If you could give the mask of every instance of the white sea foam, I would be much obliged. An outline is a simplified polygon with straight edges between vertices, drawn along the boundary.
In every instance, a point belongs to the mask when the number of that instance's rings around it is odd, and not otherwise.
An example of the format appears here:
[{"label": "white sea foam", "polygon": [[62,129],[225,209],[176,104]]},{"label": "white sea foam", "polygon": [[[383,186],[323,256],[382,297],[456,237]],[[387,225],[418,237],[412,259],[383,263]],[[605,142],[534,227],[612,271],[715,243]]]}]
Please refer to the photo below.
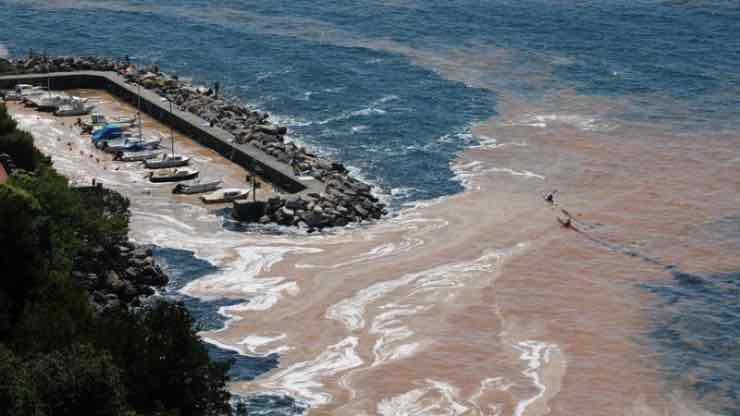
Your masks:
[{"label": "white sea foam", "polygon": [[347,337],[338,343],[330,346],[313,360],[296,363],[285,369],[280,371],[261,384],[270,390],[295,394],[304,399],[313,407],[331,402],[332,396],[328,393],[321,391],[323,384],[317,380],[333,376],[350,369],[358,367],[364,363],[356,351],[359,342],[357,337]]},{"label": "white sea foam", "polygon": [[286,345],[282,345],[265,350],[263,349],[267,346],[286,338],[286,334],[281,334],[273,337],[268,336],[250,335],[246,337],[241,341],[238,344],[244,347],[248,353],[254,356],[267,356],[275,353],[280,354],[284,353],[292,349]]},{"label": "white sea foam", "polygon": [[610,126],[595,116],[591,116],[578,114],[531,114],[524,117],[509,121],[505,124],[513,126],[520,126],[542,128],[546,128],[553,125],[567,125],[583,131],[588,131],[605,130],[610,128]]},{"label": "white sea foam", "polygon": [[377,407],[378,414],[385,416],[454,416],[461,415],[469,409],[457,400],[459,393],[458,389],[444,382],[430,379],[426,379],[424,386],[393,397],[381,400]]},{"label": "white sea foam", "polygon": [[326,318],[341,321],[351,331],[362,329],[365,325],[364,313],[367,306],[401,287],[415,283],[409,295],[412,296],[424,292],[461,287],[466,284],[462,281],[483,285],[490,282],[480,279],[475,279],[471,272],[491,272],[503,256],[510,254],[510,251],[495,251],[486,253],[472,261],[448,264],[442,265],[425,271],[405,275],[397,279],[378,282],[357,292],[354,296],[345,299],[329,307],[326,312]]},{"label": "white sea foam", "polygon": [[399,318],[404,317],[411,316],[430,308],[430,306],[418,305],[398,305],[394,303],[390,303],[380,307],[380,309],[387,310],[375,317],[371,326],[370,333],[379,336],[375,343],[373,348],[374,360],[371,366],[377,366],[389,361],[402,359],[410,357],[417,353],[422,347],[422,342],[415,342],[403,344],[399,344],[399,342],[411,337],[414,333],[409,327],[405,326]]},{"label": "white sea foam", "polygon": [[527,362],[527,368],[522,373],[527,377],[531,379],[538,391],[536,395],[532,397],[518,402],[513,416],[523,416],[527,407],[544,396],[546,390],[546,386],[542,381],[540,375],[540,369],[543,364],[549,363],[549,357],[551,350],[555,350],[559,347],[554,344],[549,344],[538,341],[528,340],[517,343],[513,348],[521,352],[520,359]]}]

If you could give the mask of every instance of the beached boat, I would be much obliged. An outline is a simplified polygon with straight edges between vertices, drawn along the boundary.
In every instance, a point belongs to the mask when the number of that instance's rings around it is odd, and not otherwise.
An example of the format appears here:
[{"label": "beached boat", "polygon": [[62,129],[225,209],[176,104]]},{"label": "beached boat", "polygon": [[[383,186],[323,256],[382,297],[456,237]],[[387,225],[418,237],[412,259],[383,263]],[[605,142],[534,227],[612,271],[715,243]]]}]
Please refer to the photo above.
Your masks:
[{"label": "beached boat", "polygon": [[177,168],[175,169],[167,169],[154,171],[149,174],[149,180],[152,182],[172,182],[188,180],[196,178],[200,172],[198,170],[189,168]]},{"label": "beached boat", "polygon": [[111,153],[116,153],[120,151],[127,152],[133,152],[147,150],[153,150],[158,148],[161,141],[161,138],[152,138],[132,136],[133,137],[125,137],[114,140],[103,141],[100,147],[105,151]]},{"label": "beached boat", "polygon": [[219,189],[223,181],[219,180],[203,182],[198,183],[184,184],[177,184],[172,192],[175,194],[192,194],[208,192],[212,192]]},{"label": "beached boat", "polygon": [[150,169],[154,169],[169,168],[185,166],[189,163],[190,157],[185,156],[181,155],[167,154],[168,155],[163,155],[161,159],[155,160],[148,160],[144,161],[145,166]]},{"label": "beached boat", "polygon": [[128,162],[140,162],[160,157],[161,153],[153,151],[147,152],[130,152],[119,151],[115,155],[113,160],[117,161]]},{"label": "beached boat", "polygon": [[31,97],[27,100],[31,103],[31,106],[36,108],[39,111],[46,111],[51,112],[56,111],[59,107],[70,103],[73,98],[63,93],[49,93],[47,94],[43,94]]},{"label": "beached boat", "polygon": [[[171,153],[162,157],[160,160],[149,160],[144,162],[145,166],[150,169],[172,168],[175,167],[185,166],[190,162],[190,157],[175,154],[174,143],[174,131],[170,125]],[[170,112],[172,112],[172,102],[170,102]]]},{"label": "beached boat", "polygon": [[93,133],[91,137],[92,141],[99,147],[105,141],[117,139],[123,136],[125,130],[122,126],[115,124],[107,124],[99,130]]},{"label": "beached boat", "polygon": [[87,105],[87,100],[77,97],[72,97],[68,104],[65,104],[58,107],[54,113],[57,116],[75,116],[84,115],[90,113],[94,107],[93,105]]},{"label": "beached boat", "polygon": [[81,120],[81,127],[85,130],[95,133],[107,125],[113,124],[123,128],[127,128],[133,126],[137,119],[136,117],[121,117],[109,118],[103,114],[97,113],[93,113],[88,120]]},{"label": "beached boat", "polygon": [[248,189],[229,188],[220,190],[201,196],[201,200],[205,203],[214,203],[231,202],[240,199],[244,199],[250,194]]},{"label": "beached boat", "polygon": [[43,87],[35,86],[28,84],[18,84],[15,88],[15,96],[22,102],[26,103],[29,99],[46,93],[46,89]]}]

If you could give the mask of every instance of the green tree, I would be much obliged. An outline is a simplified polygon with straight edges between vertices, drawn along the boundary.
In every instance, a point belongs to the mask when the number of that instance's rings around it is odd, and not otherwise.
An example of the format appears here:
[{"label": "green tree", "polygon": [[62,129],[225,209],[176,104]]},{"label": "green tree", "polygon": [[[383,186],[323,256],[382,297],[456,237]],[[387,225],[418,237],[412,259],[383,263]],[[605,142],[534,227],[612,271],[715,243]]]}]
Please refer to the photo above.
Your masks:
[{"label": "green tree", "polygon": [[44,238],[40,229],[38,219],[41,209],[37,200],[26,191],[10,185],[0,185],[0,254],[0,291],[0,341],[7,339],[18,321],[27,301],[33,296],[35,290],[42,284],[48,270],[41,246]]},{"label": "green tree", "polygon": [[124,311],[111,315],[101,322],[100,331],[104,331],[107,336],[97,338],[113,355],[125,371],[126,384],[129,388],[129,402],[136,411],[143,413],[166,411],[176,411],[183,416],[231,414],[229,403],[230,395],[226,389],[227,375],[231,362],[215,363],[211,361],[206,348],[193,329],[193,318],[181,303],[159,302],[157,304],[136,314]]}]

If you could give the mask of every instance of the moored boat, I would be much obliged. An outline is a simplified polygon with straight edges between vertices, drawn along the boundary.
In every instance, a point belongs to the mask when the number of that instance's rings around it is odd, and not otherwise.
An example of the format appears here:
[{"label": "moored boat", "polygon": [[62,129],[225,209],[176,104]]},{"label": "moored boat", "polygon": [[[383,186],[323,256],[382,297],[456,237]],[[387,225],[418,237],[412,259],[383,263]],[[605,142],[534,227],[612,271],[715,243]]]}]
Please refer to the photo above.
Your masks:
[{"label": "moored boat", "polygon": [[75,116],[84,115],[90,113],[94,107],[94,106],[86,104],[87,99],[82,99],[78,97],[72,97],[68,104],[65,104],[58,107],[53,113],[57,116]]},{"label": "moored boat", "polygon": [[139,162],[157,158],[162,154],[156,151],[144,152],[130,152],[118,151],[115,155],[113,160],[125,162]]},{"label": "moored boat", "polygon": [[168,155],[163,155],[161,159],[155,160],[145,160],[144,163],[147,168],[152,169],[170,168],[184,166],[189,165],[190,157],[185,156],[181,155],[167,154]]},{"label": "moored boat", "polygon": [[149,174],[149,180],[152,182],[172,182],[188,180],[196,178],[200,172],[198,170],[189,168],[177,168],[175,169],[167,169],[154,171]]},{"label": "moored boat", "polygon": [[120,151],[127,152],[132,152],[146,150],[153,150],[158,148],[161,140],[160,138],[152,138],[132,136],[133,137],[124,137],[120,139],[104,141],[99,146],[105,151],[111,153],[116,153]]},{"label": "moored boat", "polygon": [[249,194],[249,189],[230,188],[219,190],[208,194],[201,196],[201,200],[205,203],[214,203],[231,202],[240,199],[246,198]]},{"label": "moored boat", "polygon": [[194,194],[198,193],[211,192],[221,188],[222,180],[216,180],[214,181],[186,184],[182,183],[176,185],[172,192],[175,194]]}]

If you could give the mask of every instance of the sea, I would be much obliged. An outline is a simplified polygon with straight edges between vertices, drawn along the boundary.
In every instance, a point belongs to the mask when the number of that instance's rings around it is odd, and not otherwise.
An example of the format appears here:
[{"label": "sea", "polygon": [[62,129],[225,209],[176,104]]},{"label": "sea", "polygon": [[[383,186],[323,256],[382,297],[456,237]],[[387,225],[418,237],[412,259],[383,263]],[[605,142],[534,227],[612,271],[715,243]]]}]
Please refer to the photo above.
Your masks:
[{"label": "sea", "polygon": [[[164,194],[146,193],[111,170],[64,152],[53,139],[62,133],[49,122],[21,115],[21,126],[35,132],[63,174],[96,176],[132,199],[132,239],[156,246],[156,256],[173,277],[166,293],[187,303],[214,358],[235,360],[230,389],[256,415],[330,414],[343,415],[740,415],[740,4],[731,0],[361,0],[355,1],[207,0],[0,0],[0,55],[105,55],[159,68],[209,87],[218,82],[223,93],[270,114],[273,121],[288,127],[288,139],[347,165],[352,174],[368,182],[391,209],[386,219],[313,235],[278,227],[244,227],[234,223],[226,212]],[[228,164],[214,156],[198,163]],[[542,200],[546,193],[555,194],[554,205]]]}]

